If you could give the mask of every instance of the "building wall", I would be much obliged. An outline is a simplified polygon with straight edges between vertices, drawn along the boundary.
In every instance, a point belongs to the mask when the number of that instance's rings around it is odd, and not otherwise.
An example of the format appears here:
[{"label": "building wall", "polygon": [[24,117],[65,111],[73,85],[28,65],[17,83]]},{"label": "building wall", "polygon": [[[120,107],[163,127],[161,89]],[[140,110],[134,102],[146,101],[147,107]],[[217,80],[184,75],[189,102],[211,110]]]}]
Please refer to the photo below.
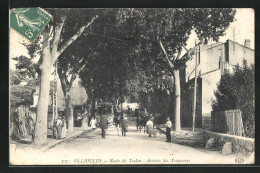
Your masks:
[{"label": "building wall", "polygon": [[202,116],[207,116],[211,113],[212,109],[212,107],[211,107],[213,99],[215,99],[214,92],[215,91],[217,90],[217,85],[221,77],[221,71],[218,69],[214,71],[203,75],[201,76],[202,80]]},{"label": "building wall", "polygon": [[[234,65],[238,64],[241,66],[244,57],[248,62],[248,64],[254,64],[254,59],[255,54],[253,49],[244,46],[232,41],[228,40],[224,43],[215,43],[217,44],[207,46],[203,45],[199,47],[197,58],[197,73],[198,77],[201,77],[201,93],[197,93],[197,98],[202,98],[197,102],[201,102],[201,111],[202,117],[208,117],[211,115],[212,107],[211,108],[212,102],[215,98],[214,93],[217,89],[217,84],[218,84],[225,69],[227,69],[232,73]],[[186,113],[192,110],[192,103],[190,103],[192,98],[190,98],[186,95],[193,95],[188,93],[186,86],[181,88],[185,91],[182,91],[183,99],[181,107],[182,109],[182,119],[190,124],[189,121],[191,121],[192,117],[187,117],[192,113]],[[186,63],[186,69],[182,71],[186,76],[180,76],[186,83],[185,85],[190,85],[189,82],[194,81],[195,73],[195,55],[193,55],[193,59]]]},{"label": "building wall", "polygon": [[248,64],[254,64],[255,60],[255,53],[253,49],[245,47],[246,46],[241,45],[230,40],[227,40],[227,44],[229,51],[228,50],[229,60],[229,64],[232,65],[236,65],[238,63],[241,67],[243,59],[244,57],[248,62]]},{"label": "building wall", "polygon": [[[84,105],[84,104],[87,100],[87,94],[84,88],[79,85],[79,79],[77,78],[73,83],[71,90],[71,100],[73,105]],[[56,81],[58,82],[57,91],[57,98],[58,110],[60,111],[64,111],[66,108],[65,98],[64,94],[62,90],[61,84],[59,79]],[[36,107],[38,102],[39,96],[39,87],[37,87],[33,97],[33,102],[35,107]],[[49,106],[53,105],[52,104],[52,102],[53,98],[51,94],[49,97]]]},{"label": "building wall", "polygon": [[[197,75],[200,76],[200,74],[208,73],[209,72],[214,70],[219,69],[219,62],[221,55],[224,56],[225,52],[225,47],[223,43],[217,43],[217,44],[206,46],[208,45],[203,45],[199,47],[198,51],[197,60]],[[195,77],[195,55],[193,55],[193,59],[186,62],[186,82],[187,82]]]},{"label": "building wall", "polygon": [[[84,105],[84,104],[87,100],[88,97],[86,92],[84,88],[83,87],[79,85],[79,79],[77,78],[73,83],[71,90],[71,100],[73,105]],[[63,93],[60,81],[58,79],[58,91],[57,95],[58,101],[58,107],[59,111],[64,111],[66,107],[65,98],[64,93]]]},{"label": "building wall", "polygon": [[[194,95],[194,79],[186,83],[183,87],[183,92],[181,100],[181,117],[182,115],[181,122],[181,126],[184,127],[192,127],[192,117],[193,113]],[[202,127],[202,90],[202,82],[201,78],[198,78],[197,81],[197,93],[196,104],[195,123],[195,127],[198,128]]]}]

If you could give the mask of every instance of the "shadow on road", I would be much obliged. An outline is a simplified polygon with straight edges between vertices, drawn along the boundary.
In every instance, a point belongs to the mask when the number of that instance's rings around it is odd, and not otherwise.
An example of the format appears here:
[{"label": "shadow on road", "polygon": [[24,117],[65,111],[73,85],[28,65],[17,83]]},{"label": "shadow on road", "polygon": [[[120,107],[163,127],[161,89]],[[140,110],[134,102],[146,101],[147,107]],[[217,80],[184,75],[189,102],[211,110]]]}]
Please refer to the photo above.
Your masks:
[{"label": "shadow on road", "polygon": [[[203,139],[203,134],[201,133],[196,133],[195,135],[191,137],[187,137],[183,136],[182,138],[180,137],[172,136],[172,143],[176,143],[176,144],[188,146],[193,148],[202,149],[204,148]],[[159,128],[158,130],[161,134],[165,134],[165,131]]]}]

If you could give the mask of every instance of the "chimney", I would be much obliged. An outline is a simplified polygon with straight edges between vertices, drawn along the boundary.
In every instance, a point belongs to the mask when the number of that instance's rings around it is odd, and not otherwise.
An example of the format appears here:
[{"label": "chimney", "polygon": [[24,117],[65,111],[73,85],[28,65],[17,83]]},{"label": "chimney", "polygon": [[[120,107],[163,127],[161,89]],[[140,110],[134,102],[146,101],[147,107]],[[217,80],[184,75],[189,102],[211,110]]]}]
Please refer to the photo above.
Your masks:
[{"label": "chimney", "polygon": [[250,46],[251,42],[250,39],[245,39],[244,46],[250,48],[251,48],[251,44]]}]

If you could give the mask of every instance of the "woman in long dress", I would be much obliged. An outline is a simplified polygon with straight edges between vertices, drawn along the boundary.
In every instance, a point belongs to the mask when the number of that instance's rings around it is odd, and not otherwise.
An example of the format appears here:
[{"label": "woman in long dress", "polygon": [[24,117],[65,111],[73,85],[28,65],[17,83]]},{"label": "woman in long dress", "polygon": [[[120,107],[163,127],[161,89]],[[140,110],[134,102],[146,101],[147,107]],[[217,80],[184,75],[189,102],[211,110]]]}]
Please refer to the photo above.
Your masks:
[{"label": "woman in long dress", "polygon": [[62,125],[61,123],[62,128],[61,131],[61,138],[65,138],[66,136],[67,131],[66,124],[66,119],[65,115],[62,119]]},{"label": "woman in long dress", "polygon": [[91,129],[94,130],[96,129],[96,121],[94,117],[93,116],[90,122]]},{"label": "woman in long dress", "polygon": [[151,119],[149,119],[146,124],[147,128],[147,131],[149,135],[149,137],[151,137],[153,132],[153,123]]}]

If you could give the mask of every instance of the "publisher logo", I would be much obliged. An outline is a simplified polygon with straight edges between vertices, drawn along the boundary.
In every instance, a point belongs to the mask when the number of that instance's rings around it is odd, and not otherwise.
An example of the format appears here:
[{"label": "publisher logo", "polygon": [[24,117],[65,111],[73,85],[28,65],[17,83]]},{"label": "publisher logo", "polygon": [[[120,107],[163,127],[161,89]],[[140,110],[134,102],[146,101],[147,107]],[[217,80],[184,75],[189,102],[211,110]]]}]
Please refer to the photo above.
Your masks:
[{"label": "publisher logo", "polygon": [[241,157],[239,157],[235,159],[235,162],[238,163],[243,163],[244,161],[245,160]]}]

